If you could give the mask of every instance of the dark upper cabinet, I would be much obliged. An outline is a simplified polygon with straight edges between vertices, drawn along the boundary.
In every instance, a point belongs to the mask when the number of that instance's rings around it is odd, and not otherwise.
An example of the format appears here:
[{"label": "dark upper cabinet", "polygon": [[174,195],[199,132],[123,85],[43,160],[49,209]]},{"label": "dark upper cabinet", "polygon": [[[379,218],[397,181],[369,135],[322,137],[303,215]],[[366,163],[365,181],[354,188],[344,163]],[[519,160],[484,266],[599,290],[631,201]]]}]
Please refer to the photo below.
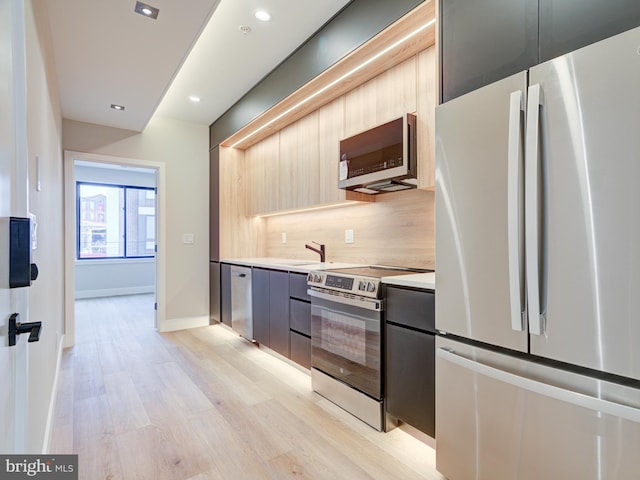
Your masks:
[{"label": "dark upper cabinet", "polygon": [[640,0],[539,0],[540,36],[540,63],[549,60],[582,47],[625,31],[640,25]]},{"label": "dark upper cabinet", "polygon": [[440,101],[444,102],[540,63],[640,25],[640,0],[441,0],[440,17]]},{"label": "dark upper cabinet", "polygon": [[441,101],[445,102],[454,98],[517,72],[524,70],[538,62],[538,0],[441,0],[441,27],[440,31],[441,49]]}]

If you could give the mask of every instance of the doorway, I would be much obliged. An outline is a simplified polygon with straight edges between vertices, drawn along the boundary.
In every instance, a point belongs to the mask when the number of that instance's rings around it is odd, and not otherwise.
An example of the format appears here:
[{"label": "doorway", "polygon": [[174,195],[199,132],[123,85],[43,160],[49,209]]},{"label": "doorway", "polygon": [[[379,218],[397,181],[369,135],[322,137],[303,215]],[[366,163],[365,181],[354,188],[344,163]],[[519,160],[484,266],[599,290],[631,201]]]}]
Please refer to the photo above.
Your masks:
[{"label": "doorway", "polygon": [[65,249],[66,259],[65,302],[67,314],[65,333],[65,347],[75,344],[75,301],[81,299],[140,294],[148,296],[155,309],[154,328],[161,330],[164,319],[164,305],[162,291],[164,266],[161,227],[164,223],[163,193],[164,165],[148,161],[74,152],[65,152]]}]

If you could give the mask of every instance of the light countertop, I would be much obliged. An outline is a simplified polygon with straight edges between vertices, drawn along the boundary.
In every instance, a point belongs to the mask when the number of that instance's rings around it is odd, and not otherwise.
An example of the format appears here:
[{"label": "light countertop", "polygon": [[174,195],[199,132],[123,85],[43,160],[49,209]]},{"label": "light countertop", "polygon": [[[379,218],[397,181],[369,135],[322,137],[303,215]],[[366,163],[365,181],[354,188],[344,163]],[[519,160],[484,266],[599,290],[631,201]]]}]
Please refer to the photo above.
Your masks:
[{"label": "light countertop", "polygon": [[[306,273],[313,271],[332,269],[358,267],[363,267],[368,265],[337,262],[322,262],[310,260],[293,259],[266,257],[257,257],[253,258],[239,258],[223,259],[219,262],[252,267],[264,268],[301,273]],[[435,272],[431,272],[383,277],[381,278],[382,283],[393,285],[435,290]]]},{"label": "light countertop", "polygon": [[265,268],[302,273],[307,273],[311,271],[341,268],[359,267],[364,265],[357,264],[334,262],[322,262],[310,260],[276,258],[270,257],[258,257],[254,258],[243,258],[223,259],[219,262],[254,267]]},{"label": "light countertop", "polygon": [[382,283],[390,285],[404,286],[425,289],[430,289],[435,290],[435,272],[431,272],[427,273],[423,273],[403,275],[384,277],[381,279]]}]

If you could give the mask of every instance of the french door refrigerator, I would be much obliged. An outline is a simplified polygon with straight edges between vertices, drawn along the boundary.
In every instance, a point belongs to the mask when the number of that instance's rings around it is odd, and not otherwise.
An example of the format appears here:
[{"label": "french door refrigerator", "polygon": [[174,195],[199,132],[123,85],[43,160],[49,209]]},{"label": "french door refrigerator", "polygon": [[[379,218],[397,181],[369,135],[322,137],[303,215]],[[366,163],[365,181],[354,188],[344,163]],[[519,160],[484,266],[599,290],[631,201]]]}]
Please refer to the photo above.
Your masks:
[{"label": "french door refrigerator", "polygon": [[436,109],[436,327],[438,331],[436,363],[436,467],[451,480],[484,479],[640,479],[640,27],[593,44],[445,103]]}]

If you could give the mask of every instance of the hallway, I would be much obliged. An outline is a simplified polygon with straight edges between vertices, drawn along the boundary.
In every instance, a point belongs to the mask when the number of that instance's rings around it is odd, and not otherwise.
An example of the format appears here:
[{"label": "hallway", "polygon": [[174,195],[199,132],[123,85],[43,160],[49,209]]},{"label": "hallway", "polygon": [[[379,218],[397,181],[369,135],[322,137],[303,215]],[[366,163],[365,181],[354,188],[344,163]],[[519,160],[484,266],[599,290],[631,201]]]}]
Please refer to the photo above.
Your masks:
[{"label": "hallway", "polygon": [[261,350],[224,327],[216,326],[159,334],[153,329],[153,296],[137,295],[76,301],[76,345],[63,353],[51,447],[51,453],[77,453],[79,457],[79,477],[86,480],[109,479],[271,479],[294,478],[319,479],[443,479],[434,469],[435,455],[431,448],[398,428],[386,434],[379,433],[311,391],[309,375]]}]

